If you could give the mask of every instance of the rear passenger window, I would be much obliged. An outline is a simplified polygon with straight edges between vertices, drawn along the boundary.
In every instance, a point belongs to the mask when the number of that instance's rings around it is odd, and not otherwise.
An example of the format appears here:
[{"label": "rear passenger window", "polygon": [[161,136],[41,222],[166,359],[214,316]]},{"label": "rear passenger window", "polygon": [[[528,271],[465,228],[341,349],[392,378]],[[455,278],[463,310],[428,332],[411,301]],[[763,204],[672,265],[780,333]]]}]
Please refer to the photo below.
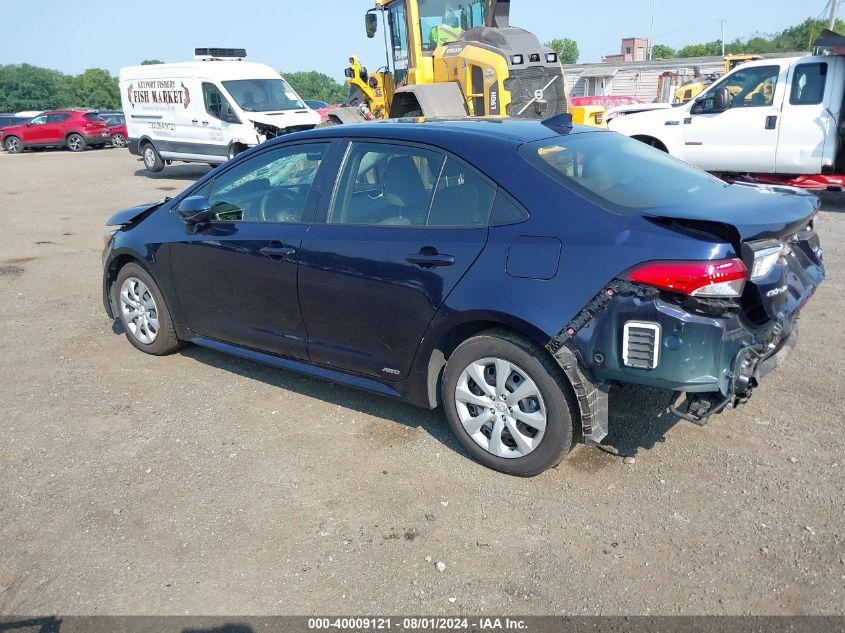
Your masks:
[{"label": "rear passenger window", "polygon": [[440,153],[420,148],[379,143],[351,143],[327,221],[334,224],[397,226],[425,226],[433,192],[439,177],[444,158]]},{"label": "rear passenger window", "polygon": [[265,152],[243,162],[215,179],[209,199],[214,220],[226,222],[268,222],[295,223],[303,221],[307,200],[315,177],[325,155],[328,143],[291,146]]},{"label": "rear passenger window", "polygon": [[448,158],[442,170],[428,219],[428,226],[439,227],[477,227],[486,226],[496,193],[494,187],[472,168],[452,158]]},{"label": "rear passenger window", "polygon": [[824,62],[801,64],[796,67],[791,88],[790,105],[816,105],[823,102],[826,83],[828,64]]}]

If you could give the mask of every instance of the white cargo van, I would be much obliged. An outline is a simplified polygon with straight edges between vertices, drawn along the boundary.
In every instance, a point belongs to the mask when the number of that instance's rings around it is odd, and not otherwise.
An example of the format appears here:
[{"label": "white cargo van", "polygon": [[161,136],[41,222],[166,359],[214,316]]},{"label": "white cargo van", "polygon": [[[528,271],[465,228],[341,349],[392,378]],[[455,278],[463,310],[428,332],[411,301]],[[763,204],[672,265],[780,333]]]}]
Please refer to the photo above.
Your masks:
[{"label": "white cargo van", "polygon": [[307,107],[299,96],[277,71],[265,65],[243,61],[247,53],[242,49],[221,49],[196,49],[194,61],[189,62],[128,67],[120,70],[120,91],[127,128],[130,153],[141,156],[148,171],[159,171],[170,161],[199,162],[215,165],[222,163],[248,148],[279,135],[313,128],[321,122],[320,115]]},{"label": "white cargo van", "polygon": [[798,57],[763,59],[742,64],[716,82],[694,100],[680,107],[632,114],[614,119],[609,125],[610,129],[646,142],[707,171],[731,174],[757,174],[772,175],[765,181],[810,186],[839,186],[845,166],[843,137],[845,126],[841,126],[845,93],[845,57],[839,53]]}]

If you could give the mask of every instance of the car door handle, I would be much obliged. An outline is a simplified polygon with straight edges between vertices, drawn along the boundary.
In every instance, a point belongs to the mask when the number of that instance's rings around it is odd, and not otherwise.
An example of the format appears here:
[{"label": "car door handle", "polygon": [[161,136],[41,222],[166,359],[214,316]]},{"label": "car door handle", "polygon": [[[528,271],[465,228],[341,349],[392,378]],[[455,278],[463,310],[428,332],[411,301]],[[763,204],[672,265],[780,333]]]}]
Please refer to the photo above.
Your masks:
[{"label": "car door handle", "polygon": [[765,129],[768,130],[772,130],[776,129],[777,123],[777,119],[778,119],[777,115],[771,115],[766,118]]},{"label": "car door handle", "polygon": [[423,267],[440,267],[451,266],[455,264],[455,257],[447,254],[441,254],[433,249],[423,249],[418,253],[408,255],[406,259],[409,263]]},{"label": "car door handle", "polygon": [[296,248],[289,246],[270,246],[260,249],[260,254],[271,259],[289,261],[295,256],[297,252]]}]

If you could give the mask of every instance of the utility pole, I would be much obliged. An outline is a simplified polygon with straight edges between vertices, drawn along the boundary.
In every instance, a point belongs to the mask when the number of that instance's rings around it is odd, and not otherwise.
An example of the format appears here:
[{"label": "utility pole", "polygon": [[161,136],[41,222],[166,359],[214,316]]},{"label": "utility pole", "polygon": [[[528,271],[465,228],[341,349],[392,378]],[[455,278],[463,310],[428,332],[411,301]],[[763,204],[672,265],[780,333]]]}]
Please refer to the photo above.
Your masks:
[{"label": "utility pole", "polygon": [[721,22],[721,39],[722,57],[725,57],[726,50],[725,39],[726,20],[722,19]]},{"label": "utility pole", "polygon": [[831,0],[831,6],[829,22],[828,26],[829,30],[834,30],[835,28],[838,10],[839,0]]},{"label": "utility pole", "polygon": [[656,9],[656,0],[652,0],[652,5],[651,28],[649,41],[648,48],[648,53],[647,57],[649,61],[653,59],[653,49],[654,29]]}]

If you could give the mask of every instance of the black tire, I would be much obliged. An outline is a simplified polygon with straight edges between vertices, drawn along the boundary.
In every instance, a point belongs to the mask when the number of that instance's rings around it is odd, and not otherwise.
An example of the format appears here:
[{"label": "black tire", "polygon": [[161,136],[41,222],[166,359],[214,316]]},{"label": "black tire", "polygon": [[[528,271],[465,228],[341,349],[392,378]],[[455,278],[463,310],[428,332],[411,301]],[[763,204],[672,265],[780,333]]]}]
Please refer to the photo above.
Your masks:
[{"label": "black tire", "polygon": [[81,152],[86,148],[87,144],[83,136],[77,133],[72,133],[67,136],[65,143],[66,147],[73,152]]},{"label": "black tire", "polygon": [[17,154],[23,152],[23,144],[20,138],[16,136],[8,136],[4,142],[4,146],[7,152],[11,154]]},{"label": "black tire", "polygon": [[[136,263],[128,263],[120,269],[113,287],[113,304],[116,308],[122,326],[127,338],[132,345],[144,353],[159,356],[171,354],[181,348],[184,344],[177,337],[171,316],[163,296],[156,283],[146,270]],[[126,281],[133,278],[142,281],[146,286],[154,302],[156,315],[159,325],[155,339],[150,343],[144,343],[135,335],[126,320],[121,301],[121,289]]]},{"label": "black tire", "polygon": [[[489,330],[464,342],[451,355],[445,368],[442,383],[442,399],[449,424],[461,443],[474,458],[484,465],[506,474],[524,477],[533,477],[558,464],[571,450],[577,437],[575,425],[579,418],[570,387],[560,369],[542,348],[506,330]],[[537,385],[545,405],[547,417],[545,433],[536,448],[525,456],[513,459],[495,456],[476,443],[464,428],[458,415],[455,392],[461,374],[472,363],[485,358],[501,358],[520,368]]]},{"label": "black tire", "polygon": [[160,172],[164,169],[165,163],[158,152],[153,145],[153,144],[147,141],[141,145],[141,154],[146,169],[151,172],[155,173]]}]

